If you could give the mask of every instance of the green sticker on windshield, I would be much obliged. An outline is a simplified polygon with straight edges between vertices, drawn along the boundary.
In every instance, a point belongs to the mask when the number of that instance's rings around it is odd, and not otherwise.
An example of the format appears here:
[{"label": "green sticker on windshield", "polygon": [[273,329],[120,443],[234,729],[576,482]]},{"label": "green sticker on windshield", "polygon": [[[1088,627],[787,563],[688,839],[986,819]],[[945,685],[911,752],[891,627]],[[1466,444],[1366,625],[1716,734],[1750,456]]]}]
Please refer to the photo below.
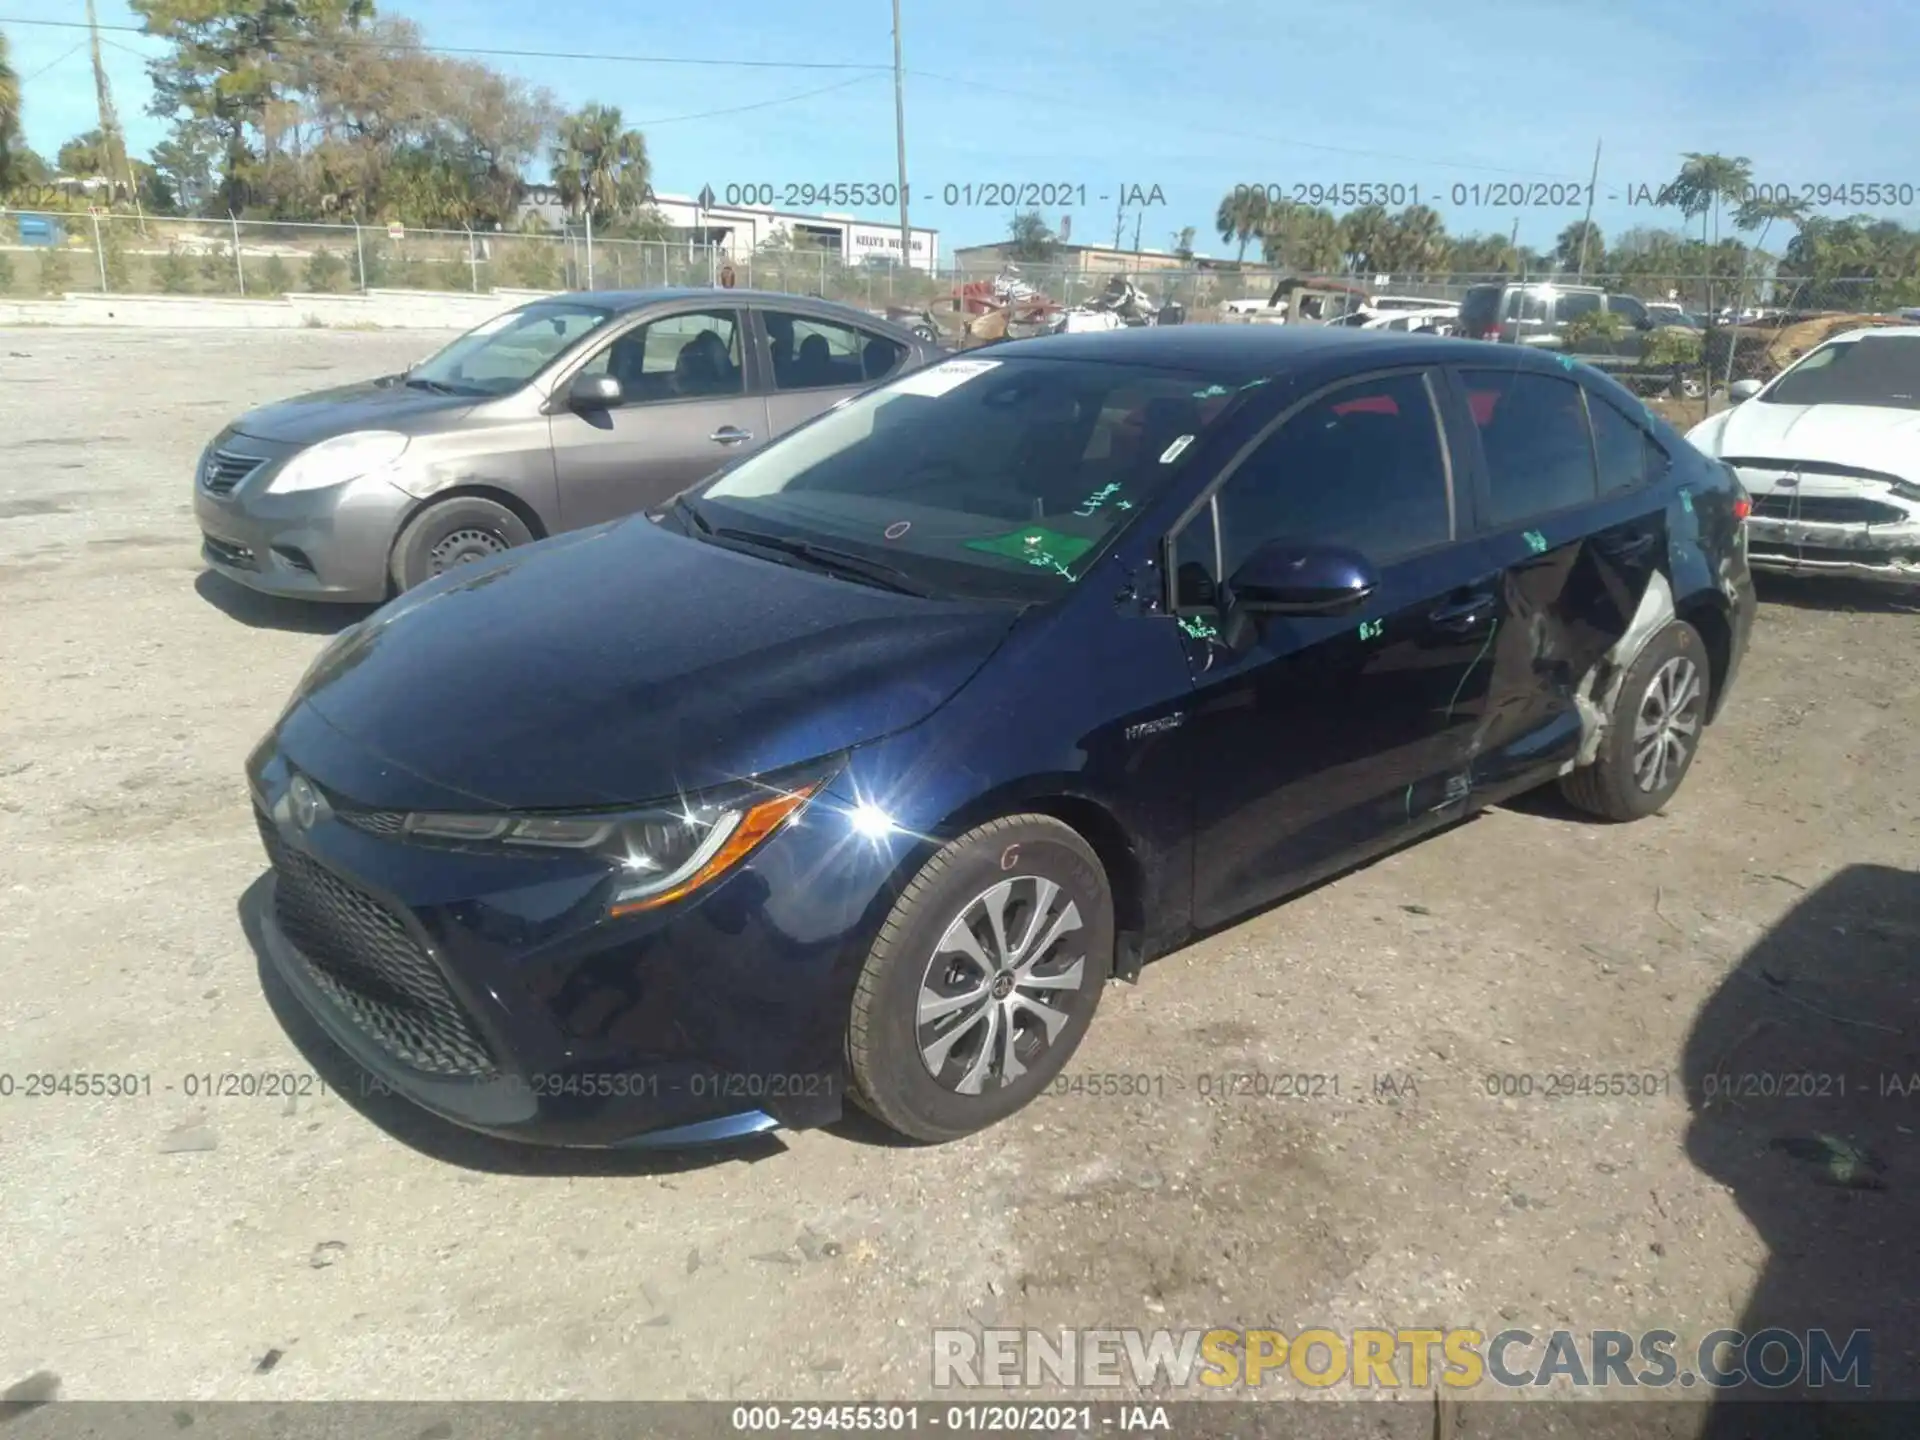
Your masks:
[{"label": "green sticker on windshield", "polygon": [[1031,527],[1002,535],[966,541],[965,548],[1023,561],[1072,577],[1068,566],[1092,548],[1093,541],[1040,527]]}]

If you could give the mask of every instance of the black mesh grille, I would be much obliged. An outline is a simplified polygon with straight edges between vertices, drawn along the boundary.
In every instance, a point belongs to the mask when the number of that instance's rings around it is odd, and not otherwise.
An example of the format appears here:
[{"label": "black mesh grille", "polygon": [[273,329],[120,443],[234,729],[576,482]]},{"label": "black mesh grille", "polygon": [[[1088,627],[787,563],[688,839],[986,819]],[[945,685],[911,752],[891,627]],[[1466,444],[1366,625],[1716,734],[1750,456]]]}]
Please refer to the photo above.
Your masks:
[{"label": "black mesh grille", "polygon": [[305,964],[308,976],[353,1022],[391,1056],[414,1069],[431,1074],[479,1079],[494,1078],[499,1071],[433,961],[389,908],[312,859],[282,844],[272,821],[255,810],[263,841],[276,873],[275,919]]},{"label": "black mesh grille", "polygon": [[354,810],[335,808],[335,816],[344,822],[368,833],[383,836],[392,836],[400,833],[405,819],[405,812],[370,810]]},{"label": "black mesh grille", "polygon": [[1786,494],[1774,493],[1753,496],[1753,515],[1762,518],[1848,524],[1881,524],[1902,523],[1909,518],[1907,512],[1896,506],[1864,498]]},{"label": "black mesh grille", "polygon": [[237,485],[265,461],[260,457],[242,455],[216,448],[207,452],[202,468],[201,483],[209,493],[223,496],[230,493]]}]

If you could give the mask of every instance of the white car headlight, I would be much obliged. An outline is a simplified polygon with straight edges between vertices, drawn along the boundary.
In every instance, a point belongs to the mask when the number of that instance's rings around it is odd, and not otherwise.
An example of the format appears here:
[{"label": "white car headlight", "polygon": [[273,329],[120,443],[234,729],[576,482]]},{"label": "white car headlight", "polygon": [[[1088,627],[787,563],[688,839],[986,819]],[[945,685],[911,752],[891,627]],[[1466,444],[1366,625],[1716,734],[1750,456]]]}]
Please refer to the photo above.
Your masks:
[{"label": "white car headlight", "polygon": [[352,432],[317,443],[299,452],[270,477],[266,489],[268,493],[285,494],[344,484],[399,460],[408,447],[409,437],[397,431],[371,430]]}]

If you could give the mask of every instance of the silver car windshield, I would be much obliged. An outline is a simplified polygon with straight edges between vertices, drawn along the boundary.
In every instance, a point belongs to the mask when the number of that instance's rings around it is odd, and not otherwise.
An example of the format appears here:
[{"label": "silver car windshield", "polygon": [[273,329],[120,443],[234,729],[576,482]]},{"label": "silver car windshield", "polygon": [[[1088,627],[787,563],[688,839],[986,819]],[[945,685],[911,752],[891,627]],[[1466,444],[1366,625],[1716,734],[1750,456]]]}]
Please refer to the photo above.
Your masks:
[{"label": "silver car windshield", "polygon": [[610,319],[614,313],[604,307],[568,301],[542,301],[493,317],[406,373],[406,382],[413,386],[475,396],[501,395],[519,389],[562,353]]}]

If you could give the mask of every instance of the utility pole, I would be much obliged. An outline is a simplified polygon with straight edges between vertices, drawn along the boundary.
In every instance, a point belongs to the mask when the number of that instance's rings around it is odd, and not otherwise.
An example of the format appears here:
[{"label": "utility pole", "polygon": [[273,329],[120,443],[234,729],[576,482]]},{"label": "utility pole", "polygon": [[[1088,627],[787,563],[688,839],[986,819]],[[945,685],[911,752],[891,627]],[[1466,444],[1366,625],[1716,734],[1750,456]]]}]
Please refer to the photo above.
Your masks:
[{"label": "utility pole", "polygon": [[900,240],[902,248],[902,263],[911,267],[911,237],[909,217],[909,194],[904,125],[904,100],[900,0],[892,0],[897,162],[900,211]]},{"label": "utility pole", "polygon": [[1124,226],[1124,193],[1116,207],[1116,225],[1114,236],[1113,248],[1117,251],[1121,249]]},{"label": "utility pole", "polygon": [[1589,238],[1591,231],[1591,217],[1601,151],[1601,141],[1597,140],[1594,160],[1588,190],[1586,210],[1583,218],[1577,270],[1577,278],[1583,279]]},{"label": "utility pole", "polygon": [[110,204],[112,187],[118,184],[121,176],[125,176],[129,183],[131,196],[137,197],[137,189],[103,62],[95,0],[87,0],[86,15],[90,35],[91,57],[96,89],[99,127],[105,152],[103,168],[109,179],[108,199]]}]

